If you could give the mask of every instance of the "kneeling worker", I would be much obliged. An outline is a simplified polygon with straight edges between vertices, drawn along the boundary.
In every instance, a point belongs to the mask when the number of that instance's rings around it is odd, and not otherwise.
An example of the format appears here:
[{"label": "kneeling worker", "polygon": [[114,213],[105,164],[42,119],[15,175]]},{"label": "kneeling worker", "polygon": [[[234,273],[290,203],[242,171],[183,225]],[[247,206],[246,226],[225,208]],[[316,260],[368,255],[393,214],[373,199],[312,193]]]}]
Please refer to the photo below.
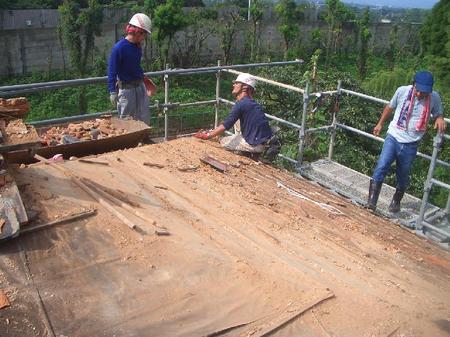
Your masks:
[{"label": "kneeling worker", "polygon": [[194,136],[201,139],[210,139],[220,135],[231,128],[239,120],[242,133],[238,133],[221,139],[221,145],[225,148],[232,151],[240,151],[250,153],[261,153],[265,152],[267,159],[272,160],[278,153],[280,148],[280,144],[278,140],[274,135],[267,119],[260,104],[253,99],[253,95],[255,91],[256,81],[250,74],[241,73],[233,83],[232,95],[236,98],[236,102],[231,112],[225,120],[216,128],[207,132],[199,132]]}]

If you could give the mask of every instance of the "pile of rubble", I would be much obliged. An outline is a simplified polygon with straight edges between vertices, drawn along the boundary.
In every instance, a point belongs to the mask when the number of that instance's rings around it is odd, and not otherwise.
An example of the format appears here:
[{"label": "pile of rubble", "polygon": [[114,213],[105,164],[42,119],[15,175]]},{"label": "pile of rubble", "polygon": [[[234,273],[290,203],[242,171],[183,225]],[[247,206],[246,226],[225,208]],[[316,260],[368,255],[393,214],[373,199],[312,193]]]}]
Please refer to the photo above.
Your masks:
[{"label": "pile of rubble", "polygon": [[30,106],[28,100],[24,97],[17,97],[19,98],[4,99],[0,97],[0,112],[2,120],[7,120],[20,118],[24,118],[27,116]]},{"label": "pile of rubble", "polygon": [[65,126],[60,126],[52,127],[43,134],[41,136],[43,143],[49,146],[52,146],[60,144],[68,144],[82,141],[95,140],[117,136],[126,133],[126,129],[119,129],[114,126],[109,118],[102,119],[96,119],[91,121],[87,121],[79,123],[72,123]]}]

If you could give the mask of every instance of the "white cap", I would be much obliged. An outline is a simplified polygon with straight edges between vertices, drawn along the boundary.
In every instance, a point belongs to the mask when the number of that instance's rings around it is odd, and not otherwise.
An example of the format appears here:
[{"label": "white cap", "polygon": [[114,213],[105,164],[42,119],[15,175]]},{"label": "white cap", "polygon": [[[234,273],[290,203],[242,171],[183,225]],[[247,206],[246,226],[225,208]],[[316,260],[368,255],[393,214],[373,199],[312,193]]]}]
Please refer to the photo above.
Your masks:
[{"label": "white cap", "polygon": [[145,14],[141,13],[137,13],[130,19],[129,24],[140,28],[146,31],[150,34],[151,32],[151,19]]},{"label": "white cap", "polygon": [[256,81],[254,77],[247,73],[240,73],[234,82],[238,82],[251,86],[254,90],[256,87]]}]

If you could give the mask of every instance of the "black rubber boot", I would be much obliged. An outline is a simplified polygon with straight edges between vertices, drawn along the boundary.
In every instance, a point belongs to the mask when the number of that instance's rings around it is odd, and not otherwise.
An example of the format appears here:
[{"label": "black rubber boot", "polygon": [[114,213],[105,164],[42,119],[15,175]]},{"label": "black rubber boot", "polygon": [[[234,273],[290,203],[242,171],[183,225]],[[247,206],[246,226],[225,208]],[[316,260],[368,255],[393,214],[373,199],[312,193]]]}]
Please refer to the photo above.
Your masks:
[{"label": "black rubber boot", "polygon": [[368,200],[366,206],[368,208],[375,212],[376,208],[376,207],[379,195],[381,190],[382,184],[382,182],[378,183],[371,179],[369,189],[369,193]]},{"label": "black rubber boot", "polygon": [[389,212],[394,213],[398,213],[400,210],[400,203],[404,195],[404,191],[396,189],[391,202],[389,206]]}]

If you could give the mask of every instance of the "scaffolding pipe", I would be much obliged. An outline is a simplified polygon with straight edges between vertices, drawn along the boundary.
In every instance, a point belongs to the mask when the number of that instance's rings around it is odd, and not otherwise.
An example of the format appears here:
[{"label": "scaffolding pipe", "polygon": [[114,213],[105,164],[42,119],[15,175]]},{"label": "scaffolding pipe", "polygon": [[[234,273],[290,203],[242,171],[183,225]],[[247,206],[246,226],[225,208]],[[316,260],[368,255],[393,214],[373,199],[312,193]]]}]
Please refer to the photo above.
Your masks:
[{"label": "scaffolding pipe", "polygon": [[339,93],[338,90],[331,90],[331,91],[315,92],[310,94],[311,98],[313,96],[317,97],[319,96],[328,95],[333,96],[335,94]]},{"label": "scaffolding pipe", "polygon": [[305,127],[306,121],[307,111],[309,100],[309,83],[307,83],[303,94],[303,108],[301,118],[301,127],[299,131],[299,142],[297,160],[297,166],[301,166],[303,159],[304,140],[305,136]]},{"label": "scaffolding pipe", "polygon": [[418,230],[422,230],[423,224],[426,205],[427,205],[433,182],[432,183],[436,163],[436,159],[441,147],[442,143],[442,139],[441,134],[438,133],[434,138],[433,144],[433,148],[432,159],[429,168],[426,181],[424,185],[424,192],[420,209],[418,217],[416,223],[416,227]]},{"label": "scaffolding pipe", "polygon": [[[65,80],[16,85],[0,87],[0,97],[9,97],[21,94],[26,94],[41,91],[69,87],[94,84],[101,84],[106,83],[108,78],[107,76],[95,77],[81,79]],[[168,69],[160,71],[146,72],[145,75],[155,77],[169,75],[187,75],[209,73],[213,73],[221,70],[230,69],[252,68],[266,66],[279,66],[301,64],[303,60],[297,60],[293,61],[274,62],[266,63],[262,63],[244,64],[225,66],[193,68],[183,69]]]},{"label": "scaffolding pipe", "polygon": [[[336,123],[336,126],[343,129],[353,132],[357,134],[365,136],[369,138],[380,142],[384,142],[384,139],[380,137],[375,136],[371,134],[352,127],[340,123]],[[436,163],[437,163],[447,168],[450,168],[450,163],[437,159],[436,158]],[[420,152],[417,152],[417,156],[431,161],[432,157],[428,155],[424,154]]]},{"label": "scaffolding pipe", "polygon": [[[303,93],[304,93],[304,90],[294,86],[285,84],[280,82],[275,81],[266,79],[258,76],[252,75],[252,77],[259,81],[263,82],[280,87],[291,90],[296,92]],[[238,74],[236,75],[242,74],[242,72],[230,69],[225,70],[225,71],[234,74]]]},{"label": "scaffolding pipe", "polygon": [[[450,237],[450,233],[445,231],[444,230],[429,223],[424,221],[422,227],[425,227],[430,229],[438,233],[446,238],[448,238]],[[419,229],[416,230],[423,230],[423,228]]]},{"label": "scaffolding pipe", "polygon": [[235,102],[233,102],[223,98],[219,98],[220,102],[221,102],[231,105],[235,105]]},{"label": "scaffolding pipe", "polygon": [[[168,109],[166,105],[169,103],[169,75],[165,73],[164,78],[164,95],[165,105],[163,109],[164,113],[164,140],[167,141],[168,139]],[[168,69],[168,64],[166,64],[166,69]]]},{"label": "scaffolding pipe", "polygon": [[389,103],[389,101],[378,98],[364,94],[353,91],[346,89],[342,88],[341,91],[342,92],[347,94],[352,95],[366,99],[377,103],[385,104],[385,105]]},{"label": "scaffolding pipe", "polygon": [[265,116],[270,119],[282,123],[280,124],[284,124],[293,128],[299,129],[300,131],[301,127],[301,126],[297,124],[290,122],[275,116],[265,113]]},{"label": "scaffolding pipe", "polygon": [[[220,104],[220,71],[219,69],[216,73],[216,95],[215,110],[214,127],[215,129],[218,125],[219,108]],[[219,59],[217,62],[217,65],[219,68],[221,63]]]},{"label": "scaffolding pipe", "polygon": [[299,163],[297,161],[282,154],[278,154],[278,156],[285,160],[286,160],[296,165]]},{"label": "scaffolding pipe", "polygon": [[[215,98],[214,100],[199,101],[195,102],[185,103],[177,103],[169,104],[167,105],[169,109],[172,108],[186,107],[193,106],[204,105],[215,104],[216,102]],[[166,104],[162,105],[165,106],[165,105]]]},{"label": "scaffolding pipe", "polygon": [[76,121],[80,121],[87,120],[104,116],[105,115],[115,115],[117,114],[117,110],[114,110],[110,111],[88,114],[71,116],[60,118],[51,119],[39,121],[33,121],[28,123],[26,123],[35,127],[41,127],[49,125],[63,124]]},{"label": "scaffolding pipe", "polygon": [[432,178],[431,181],[431,183],[438,186],[446,189],[450,191],[450,184],[448,184],[439,180],[438,180],[434,178]]},{"label": "scaffolding pipe", "polygon": [[[332,123],[331,126],[332,127],[331,131],[329,147],[328,156],[328,160],[332,160],[334,150],[336,134],[336,126],[337,122],[336,109],[333,109]],[[342,82],[343,81],[339,80],[336,92],[337,92],[337,98],[335,99],[339,99],[340,93],[341,95]]]},{"label": "scaffolding pipe", "polygon": [[327,131],[333,128],[333,126],[331,125],[326,125],[328,126],[324,126],[315,128],[306,129],[305,132],[305,134],[310,133],[322,131]]}]

